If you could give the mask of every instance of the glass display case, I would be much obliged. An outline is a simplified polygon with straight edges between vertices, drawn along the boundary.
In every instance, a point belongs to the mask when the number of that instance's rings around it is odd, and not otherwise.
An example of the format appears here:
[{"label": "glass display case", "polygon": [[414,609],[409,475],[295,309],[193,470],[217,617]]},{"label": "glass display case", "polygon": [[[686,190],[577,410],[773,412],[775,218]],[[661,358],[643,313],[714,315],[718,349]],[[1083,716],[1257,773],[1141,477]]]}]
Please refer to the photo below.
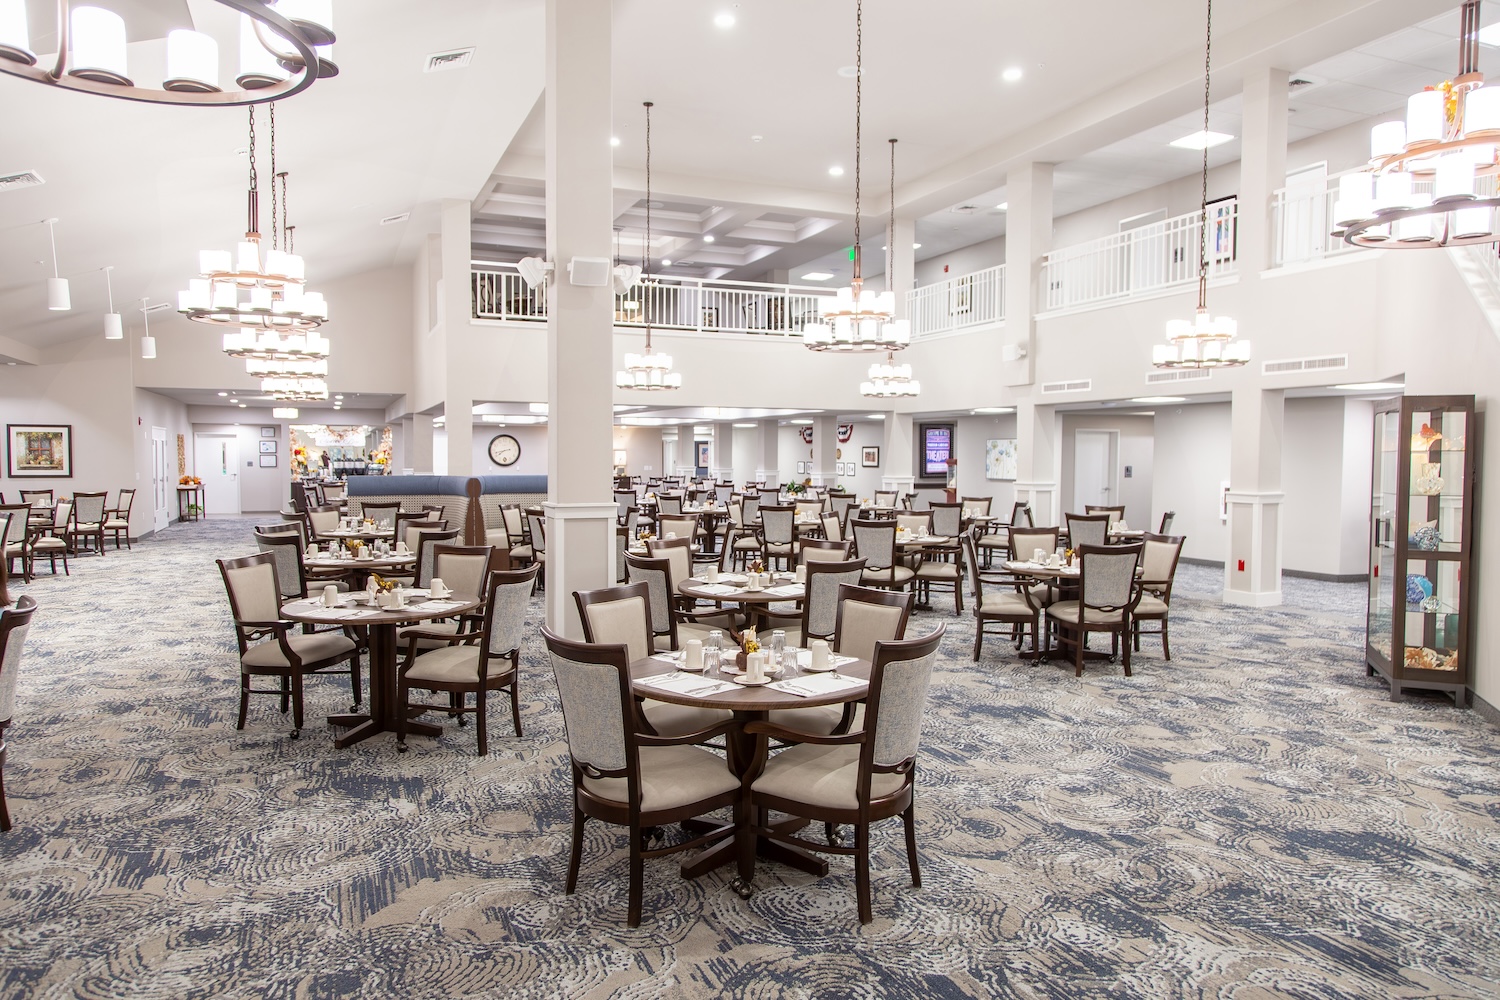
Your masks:
[{"label": "glass display case", "polygon": [[1403,397],[1376,406],[1374,417],[1369,593],[1367,617],[1367,669],[1386,678],[1394,701],[1407,689],[1437,690],[1450,694],[1458,707],[1466,706],[1471,673],[1469,577],[1476,470],[1471,459],[1477,455],[1474,396]]}]

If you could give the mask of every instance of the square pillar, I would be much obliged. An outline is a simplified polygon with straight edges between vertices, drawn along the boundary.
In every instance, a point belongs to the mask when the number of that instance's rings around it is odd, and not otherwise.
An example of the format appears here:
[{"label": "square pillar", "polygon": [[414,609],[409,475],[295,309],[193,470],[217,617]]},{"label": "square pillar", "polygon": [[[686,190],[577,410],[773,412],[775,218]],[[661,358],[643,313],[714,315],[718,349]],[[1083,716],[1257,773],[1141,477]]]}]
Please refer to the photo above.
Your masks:
[{"label": "square pillar", "polygon": [[1051,247],[1053,216],[1053,164],[1026,163],[1011,171],[1006,180],[1007,214],[1005,286],[1005,325],[1001,335],[1006,343],[1024,349],[1024,356],[1014,361],[1002,362],[1000,374],[1004,385],[1030,385],[1035,379],[1036,329],[1035,318],[1045,301],[1040,284],[1042,260]]},{"label": "square pillar", "polygon": [[1280,518],[1284,494],[1281,489],[1282,446],[1284,417],[1284,390],[1233,389],[1231,407],[1231,456],[1228,519],[1229,550],[1225,561],[1225,603],[1262,607],[1282,604],[1280,580],[1282,559]]},{"label": "square pillar", "polygon": [[837,481],[836,468],[837,454],[840,447],[837,438],[838,420],[836,416],[820,416],[815,419],[814,425],[812,471],[809,476],[814,486],[830,486]]},{"label": "square pillar", "polygon": [[553,630],[577,639],[583,635],[571,593],[615,584],[615,511],[608,472],[612,464],[614,345],[612,288],[572,285],[566,264],[574,257],[612,258],[613,201],[611,53],[612,0],[546,0],[545,91],[547,254],[555,269],[548,295],[548,388],[549,418],[546,597],[546,621]]},{"label": "square pillar", "polygon": [[1058,525],[1062,521],[1058,504],[1060,451],[1059,446],[1061,418],[1054,406],[1044,406],[1028,401],[1019,401],[1016,408],[1017,444],[1017,480],[1015,486],[1015,500],[1031,504],[1033,521],[1038,526]]},{"label": "square pillar", "polygon": [[886,490],[895,490],[903,494],[912,492],[915,487],[914,465],[915,459],[913,440],[913,419],[911,414],[888,411],[884,423],[881,456],[881,489]]},{"label": "square pillar", "polygon": [[403,421],[403,429],[406,443],[403,468],[411,468],[417,473],[431,473],[434,468],[433,458],[434,448],[433,417],[427,414],[417,413]]},{"label": "square pillar", "polygon": [[780,484],[779,447],[779,427],[777,419],[759,421],[756,432],[758,460],[754,476],[755,480],[773,484]]},{"label": "square pillar", "polygon": [[734,431],[732,423],[716,423],[713,427],[712,465],[711,470],[716,482],[732,482],[734,478]]},{"label": "square pillar", "polygon": [[[1242,152],[1238,198],[1237,238],[1238,266],[1241,282],[1258,279],[1259,272],[1271,267],[1274,242],[1272,208],[1273,193],[1286,184],[1288,112],[1288,71],[1268,68],[1248,71],[1243,84]],[[1241,296],[1242,302],[1254,296]]]},{"label": "square pillar", "polygon": [[444,378],[444,406],[446,434],[446,467],[448,475],[468,476],[473,474],[473,404],[472,373],[457,345],[465,341],[461,331],[468,331],[471,315],[470,261],[471,257],[471,204],[466,200],[446,199],[441,202],[441,231],[440,235],[442,278],[437,298],[447,345]]}]

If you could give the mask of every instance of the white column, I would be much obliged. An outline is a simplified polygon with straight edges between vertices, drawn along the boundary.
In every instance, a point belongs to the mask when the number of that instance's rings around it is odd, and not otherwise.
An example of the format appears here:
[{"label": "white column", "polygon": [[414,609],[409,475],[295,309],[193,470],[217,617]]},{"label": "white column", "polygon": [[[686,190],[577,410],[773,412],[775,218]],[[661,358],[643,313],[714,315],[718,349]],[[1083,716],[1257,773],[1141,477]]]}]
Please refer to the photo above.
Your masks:
[{"label": "white column", "polygon": [[887,411],[884,428],[881,456],[881,486],[883,490],[896,490],[903,494],[911,492],[915,489],[913,433],[913,419],[911,414],[892,411]]},{"label": "white column", "polygon": [[758,464],[755,473],[755,479],[770,484],[780,484],[779,459],[779,429],[777,419],[759,421],[757,430]]},{"label": "white column", "polygon": [[547,626],[571,637],[582,637],[572,592],[615,584],[615,506],[611,497],[609,472],[612,456],[613,296],[611,287],[580,287],[569,282],[567,263],[573,256],[611,258],[613,205],[611,54],[612,0],[547,0],[545,107],[548,257],[556,265],[548,307],[548,385],[549,419],[546,597]]},{"label": "white column", "polygon": [[441,225],[442,283],[439,303],[446,340],[444,386],[447,475],[468,476],[473,474],[473,375],[463,349],[471,318],[472,300],[470,272],[471,246],[471,204],[466,200],[446,199],[441,202]]},{"label": "white column", "polygon": [[1228,518],[1229,550],[1226,556],[1224,602],[1262,607],[1282,604],[1280,575],[1282,559],[1280,519],[1284,494],[1281,489],[1282,445],[1284,418],[1284,391],[1250,387],[1233,389],[1231,420],[1232,434]]},{"label": "white column", "polygon": [[429,414],[416,413],[402,423],[406,441],[404,467],[411,468],[418,473],[431,473],[434,467],[433,460],[434,444],[433,419]]},{"label": "white column", "polygon": [[[1242,154],[1238,198],[1237,245],[1239,279],[1242,286],[1249,280],[1258,280],[1259,272],[1271,266],[1274,241],[1272,229],[1272,200],[1275,191],[1286,184],[1288,109],[1288,72],[1276,69],[1261,69],[1247,72],[1243,86]],[[1253,339],[1254,333],[1247,331],[1241,318],[1241,334]],[[1254,296],[1241,294],[1241,301],[1252,300]]]},{"label": "white column", "polygon": [[1026,163],[1011,171],[1006,180],[1007,214],[1005,285],[1005,325],[1000,334],[1008,346],[1024,352],[1024,357],[1002,363],[1001,377],[1005,385],[1026,385],[1035,381],[1036,329],[1035,318],[1041,307],[1040,275],[1043,258],[1050,249],[1053,219],[1053,164]]},{"label": "white column", "polygon": [[731,423],[722,422],[713,425],[714,433],[712,451],[712,471],[716,482],[732,482],[734,478],[734,430]]},{"label": "white column", "polygon": [[811,479],[814,486],[831,486],[837,479],[835,468],[839,446],[837,435],[838,420],[836,416],[820,416],[815,418],[812,451],[813,450]]},{"label": "white column", "polygon": [[1037,526],[1059,525],[1061,516],[1058,505],[1060,447],[1059,443],[1061,419],[1054,406],[1044,406],[1028,401],[1019,401],[1016,410],[1018,471],[1015,493],[1016,501],[1030,503],[1034,522]]}]

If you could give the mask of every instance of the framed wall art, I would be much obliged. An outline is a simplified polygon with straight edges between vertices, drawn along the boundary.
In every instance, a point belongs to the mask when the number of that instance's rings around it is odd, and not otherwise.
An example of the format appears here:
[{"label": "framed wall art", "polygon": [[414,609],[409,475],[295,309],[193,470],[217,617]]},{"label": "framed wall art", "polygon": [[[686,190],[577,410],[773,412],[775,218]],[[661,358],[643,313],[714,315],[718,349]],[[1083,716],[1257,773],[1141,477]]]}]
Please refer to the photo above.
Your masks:
[{"label": "framed wall art", "polygon": [[986,480],[1013,481],[1017,478],[1017,462],[1016,439],[991,439],[986,441],[985,458],[985,476]]},{"label": "framed wall art", "polygon": [[259,440],[259,453],[263,455],[269,454],[274,455],[277,451],[277,442],[274,440]]},{"label": "framed wall art", "polygon": [[71,425],[31,424],[7,424],[7,448],[8,476],[12,478],[69,478],[73,477]]},{"label": "framed wall art", "polygon": [[880,446],[863,446],[861,454],[861,465],[866,468],[872,468],[879,467],[880,461]]},{"label": "framed wall art", "polygon": [[274,454],[259,454],[259,467],[264,468],[275,468],[277,465],[277,456]]},{"label": "framed wall art", "polygon": [[273,438],[277,436],[276,434],[277,428],[274,426],[264,426],[260,428],[260,438]]}]

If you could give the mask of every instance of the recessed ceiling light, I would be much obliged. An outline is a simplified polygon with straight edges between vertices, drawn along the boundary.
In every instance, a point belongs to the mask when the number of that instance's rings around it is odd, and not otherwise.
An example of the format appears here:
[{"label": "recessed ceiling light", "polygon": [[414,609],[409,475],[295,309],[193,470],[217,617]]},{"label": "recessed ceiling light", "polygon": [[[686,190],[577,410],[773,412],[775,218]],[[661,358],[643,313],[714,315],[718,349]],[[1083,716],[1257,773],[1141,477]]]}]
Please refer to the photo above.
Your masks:
[{"label": "recessed ceiling light", "polygon": [[979,407],[974,409],[970,412],[975,415],[985,415],[1006,414],[1014,412],[1015,407]]},{"label": "recessed ceiling light", "polygon": [[1207,148],[1212,148],[1233,140],[1236,136],[1210,130],[1199,130],[1168,143],[1173,147],[1200,151]]},{"label": "recessed ceiling light", "polygon": [[752,141],[758,143],[763,140],[763,136],[759,135],[752,135],[751,138]]},{"label": "recessed ceiling light", "polygon": [[710,244],[715,242],[715,238],[712,234],[707,234],[702,237],[703,243]]},{"label": "recessed ceiling light", "polygon": [[1131,398],[1129,402],[1138,403],[1157,404],[1176,403],[1186,401],[1186,397],[1174,396],[1144,396]]},{"label": "recessed ceiling light", "polygon": [[1002,73],[1002,79],[1007,82],[1015,82],[1020,80],[1023,75],[1023,68],[1014,66],[1005,69]]},{"label": "recessed ceiling light", "polygon": [[736,19],[732,13],[724,12],[715,16],[714,20],[714,24],[721,29],[727,29],[732,27],[736,24]]},{"label": "recessed ceiling light", "polygon": [[229,393],[221,391],[216,394],[220,397],[227,397]]},{"label": "recessed ceiling light", "polygon": [[1008,202],[1002,202],[995,206],[996,210],[1003,211],[1008,211]]},{"label": "recessed ceiling light", "polygon": [[834,275],[828,272],[809,272],[801,276],[800,280],[807,281],[824,281],[832,278]]},{"label": "recessed ceiling light", "polygon": [[663,258],[661,262],[663,266],[671,266],[672,260]]},{"label": "recessed ceiling light", "polygon": [[828,175],[836,177],[844,175],[844,168],[841,166],[835,165],[828,168]]},{"label": "recessed ceiling light", "polygon": [[1363,391],[1404,390],[1404,382],[1378,382],[1349,383],[1333,385],[1332,388],[1344,390]]},{"label": "recessed ceiling light", "polygon": [[229,401],[230,403],[234,404],[239,402],[239,400],[235,398],[230,398]]},{"label": "recessed ceiling light", "polygon": [[238,408],[247,408],[247,404],[241,403],[237,405],[240,407]]},{"label": "recessed ceiling light", "polygon": [[618,147],[621,143],[620,137],[611,137],[610,142],[611,147]]},{"label": "recessed ceiling light", "polygon": [[913,249],[920,249],[922,245],[920,242],[913,242]]},{"label": "recessed ceiling light", "polygon": [[752,429],[758,426],[755,422],[744,422],[742,423],[738,422],[731,425],[735,428],[744,429]]},{"label": "recessed ceiling light", "polygon": [[333,398],[336,400],[343,400],[345,395],[341,394],[335,394]]},{"label": "recessed ceiling light", "polygon": [[867,419],[876,420],[886,420],[886,413],[873,413],[867,415]]}]

